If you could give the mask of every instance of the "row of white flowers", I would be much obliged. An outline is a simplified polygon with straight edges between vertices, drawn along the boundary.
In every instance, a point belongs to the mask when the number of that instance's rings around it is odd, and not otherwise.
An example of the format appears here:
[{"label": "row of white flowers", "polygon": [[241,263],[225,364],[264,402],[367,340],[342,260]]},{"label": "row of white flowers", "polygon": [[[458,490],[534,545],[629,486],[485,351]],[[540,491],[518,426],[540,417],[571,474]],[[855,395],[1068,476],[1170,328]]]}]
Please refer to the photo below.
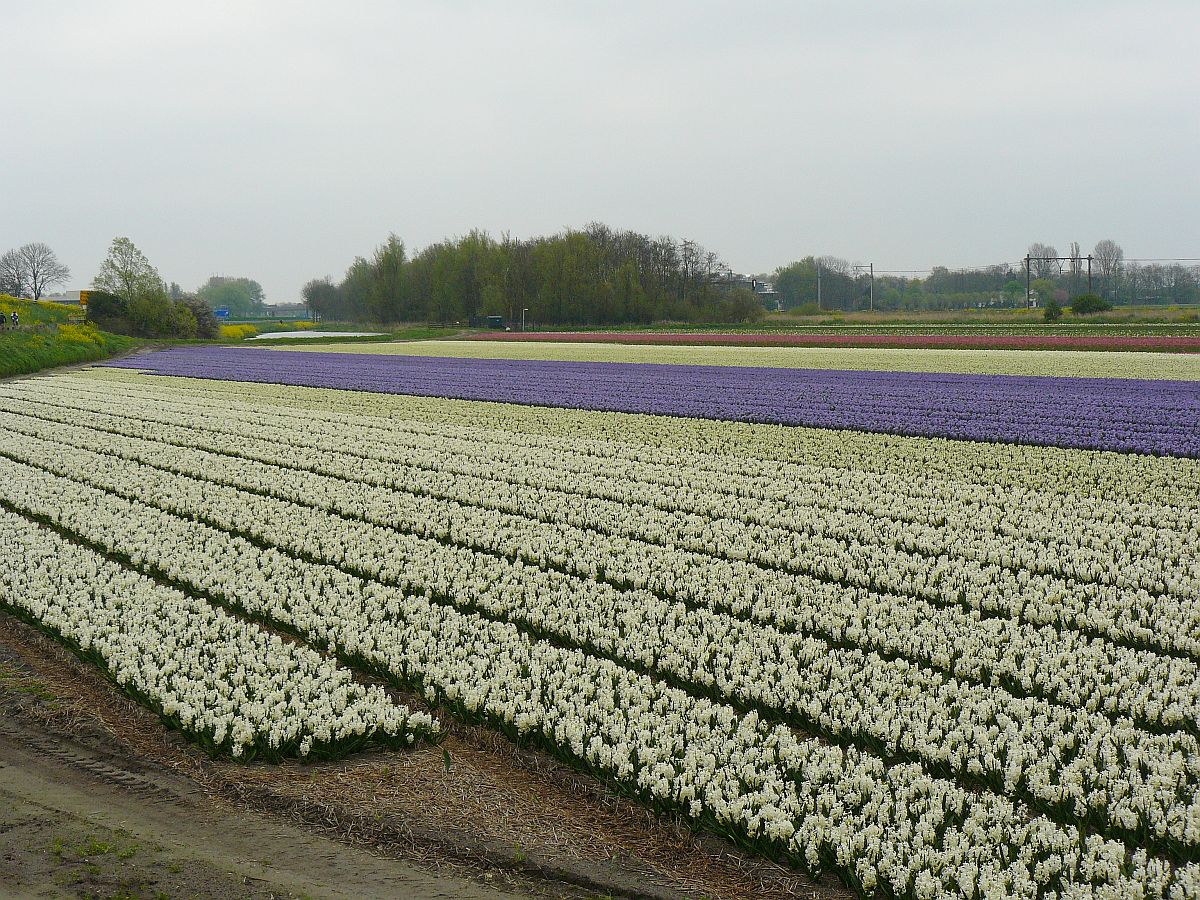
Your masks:
[{"label": "row of white flowers", "polygon": [[235,410],[252,409],[383,427],[391,421],[434,429],[465,427],[514,435],[531,446],[554,446],[557,441],[587,448],[597,456],[650,461],[666,458],[688,468],[719,473],[729,470],[753,472],[785,483],[803,481],[810,466],[839,471],[852,479],[863,472],[905,477],[954,487],[982,486],[1017,498],[1029,491],[1056,494],[1070,500],[1128,503],[1136,508],[1200,506],[1200,460],[1005,444],[989,444],[855,432],[525,406],[274,385],[141,376],[125,370],[95,369],[73,378],[70,384],[147,396],[180,397]]},{"label": "row of white flowers", "polygon": [[[625,591],[340,518],[283,501],[213,485],[78,449],[40,464],[79,479],[138,496],[273,544],[403,585],[407,589],[508,619],[688,684],[798,722],[841,740],[864,742],[891,755],[906,755],[957,777],[980,779],[1005,792],[1030,797],[1065,819],[1092,822],[1118,833],[1195,850],[1200,843],[1200,752],[1192,735],[1151,735],[1131,725],[1033,698],[1020,699],[997,687],[956,681],[896,659],[832,647],[820,640],[785,635],[767,626],[659,599],[642,591]],[[106,493],[11,463],[15,475],[0,487],[0,495],[126,555],[157,559],[161,569],[172,570],[166,547],[208,546],[219,537],[211,530],[143,506],[122,518],[123,501],[105,518]],[[0,446],[33,462],[46,457],[51,444],[8,438]]]},{"label": "row of white flowers", "polygon": [[166,718],[214,752],[229,752],[235,757],[289,755],[346,751],[374,738],[393,743],[409,743],[436,730],[432,718],[394,703],[381,688],[360,686],[349,672],[315,653],[112,562],[6,510],[0,509],[0,603],[59,636],[105,668],[119,685],[150,703]]},{"label": "row of white flowers", "polygon": [[[253,454],[264,427],[289,439],[288,447],[270,446],[278,462],[306,461],[327,471],[406,489],[438,493],[451,481],[460,493],[485,496],[503,508],[545,508],[550,501],[568,507],[580,521],[606,522],[613,507],[635,509],[646,530],[678,545],[703,547],[714,536],[726,542],[732,553],[772,565],[804,566],[819,551],[848,580],[869,578],[882,569],[909,572],[916,591],[947,593],[956,586],[942,581],[932,586],[920,575],[943,555],[953,560],[968,582],[997,577],[1008,590],[1055,590],[1080,578],[1107,587],[1134,588],[1144,604],[1163,594],[1194,597],[1200,585],[1200,562],[1190,550],[1200,538],[1200,509],[1074,501],[1059,494],[998,495],[979,486],[930,491],[927,479],[844,475],[818,469],[781,492],[779,476],[743,478],[736,471],[696,478],[687,466],[606,460],[600,468],[594,458],[559,447],[543,450],[481,444],[474,436],[424,435],[405,448],[406,431],[373,426],[374,437],[361,438],[361,428],[296,417],[241,421],[234,415],[196,415],[194,402],[174,408],[164,401],[134,404],[111,397],[70,398],[58,415],[69,416],[79,407],[121,412],[106,425],[133,434],[171,432],[163,424],[208,432],[207,440]],[[635,473],[653,467],[676,475],[644,482]],[[523,493],[512,487],[475,490],[476,480],[528,487]],[[1086,595],[1064,615],[1075,616],[1095,598]],[[861,556],[878,568],[864,572],[856,563]],[[354,435],[354,453],[343,453],[349,435]]]},{"label": "row of white flowers", "polygon": [[[969,680],[1004,683],[1015,689],[1093,711],[1126,716],[1154,727],[1186,727],[1195,732],[1200,719],[1200,668],[1194,660],[1166,657],[1096,641],[1073,630],[1024,624],[1011,618],[979,619],[972,610],[892,593],[884,593],[639,540],[596,534],[596,530],[487,510],[477,493],[452,502],[334,479],[151,441],[118,438],[70,424],[56,427],[36,419],[0,416],[12,429],[89,447],[101,446],[120,455],[262,491],[337,512],[545,565],[560,565],[586,578],[602,572],[607,580],[651,590],[657,594],[869,650],[895,654]],[[1022,618],[1035,623],[1045,618],[1032,603],[1024,604]],[[178,440],[190,435],[200,444],[208,440],[209,432],[179,430]],[[272,453],[270,442],[260,441],[263,456]],[[1165,616],[1175,608],[1162,600]],[[242,437],[243,447],[257,439]]]},{"label": "row of white flowers", "polygon": [[[1145,528],[1136,534],[1121,524],[1120,511],[1109,511],[1111,535],[1085,534],[1091,556],[1137,553],[1147,587],[1131,585],[1109,572],[1096,583],[1080,583],[1052,569],[1068,550],[1039,551],[1041,561],[1031,570],[1012,547],[1015,539],[993,532],[973,541],[991,550],[972,549],[971,524],[986,516],[966,510],[957,516],[951,499],[942,515],[943,544],[914,551],[902,549],[902,528],[920,531],[918,524],[880,519],[879,510],[838,511],[818,508],[793,521],[792,527],[748,525],[729,516],[715,520],[692,513],[669,513],[642,505],[632,496],[622,502],[589,498],[589,479],[578,477],[576,494],[535,486],[538,473],[552,472],[550,461],[527,470],[528,487],[516,488],[507,482],[440,472],[438,458],[406,470],[391,462],[323,449],[318,455],[303,444],[319,425],[280,432],[281,440],[263,441],[250,432],[263,433],[264,423],[248,424],[231,435],[192,423],[165,428],[157,412],[152,424],[94,415],[96,425],[247,456],[294,468],[324,472],[344,480],[388,485],[403,492],[447,498],[525,517],[534,516],[706,553],[716,543],[735,558],[852,585],[870,585],[892,593],[914,594],[937,603],[958,602],[970,608],[1071,627],[1078,623],[1112,638],[1143,643],[1176,652],[1195,652],[1200,644],[1200,560],[1188,550],[1200,540],[1200,532]],[[749,503],[718,492],[705,503],[731,511]],[[352,435],[348,428],[330,438],[332,446],[346,446]],[[343,503],[379,505],[374,493],[364,501],[346,496]],[[76,419],[89,413],[60,409],[56,415]],[[839,520],[845,523],[839,534],[821,534]],[[854,496],[860,486],[851,484],[840,492]],[[396,496],[384,493],[384,501],[396,506]],[[1047,528],[1070,531],[1064,524],[1052,523]],[[124,410],[123,417],[139,414],[139,409]],[[267,422],[273,435],[279,426]]]},{"label": "row of white flowers", "polygon": [[[231,448],[261,459],[264,428],[281,439],[266,444],[270,460],[289,465],[315,462],[328,474],[353,476],[371,483],[438,493],[449,480],[465,492],[478,480],[534,489],[539,504],[548,493],[563,502],[594,501],[575,509],[576,516],[603,521],[611,503],[645,510],[655,528],[677,542],[712,530],[712,520],[731,520],[742,527],[723,535],[735,547],[748,542],[773,547],[799,540],[887,546],[904,551],[908,560],[945,555],[980,566],[1000,566],[1160,593],[1194,594],[1200,581],[1200,563],[1189,550],[1200,538],[1200,513],[1184,517],[1179,509],[1158,507],[1135,511],[1110,504],[1107,509],[1031,492],[1020,498],[998,497],[991,490],[932,491],[924,481],[866,474],[853,478],[826,470],[809,471],[801,484],[728,470],[716,476],[670,463],[607,459],[600,468],[595,457],[563,447],[519,447],[515,441],[486,440],[479,434],[428,433],[395,426],[376,427],[364,436],[358,424],[327,422],[311,417],[198,412],[195,403],[93,395],[56,397],[47,390],[28,389],[31,403],[8,402],[18,412],[40,403],[39,415],[71,421],[82,412],[90,423],[132,434],[186,442],[203,432],[204,447],[224,452]],[[521,503],[521,494],[490,487],[487,494],[508,507]],[[46,408],[47,399],[63,405]]]},{"label": "row of white flowers", "polygon": [[868,891],[880,886],[902,895],[1035,896],[1049,888],[1067,895],[1185,897],[1200,884],[1195,866],[1175,871],[1163,861],[1096,836],[1084,838],[991,792],[972,793],[910,765],[887,766],[872,754],[797,738],[791,731],[636,674],[608,660],[528,639],[510,624],[459,612],[378,584],[366,583],[334,568],[305,563],[179,519],[175,530],[141,506],[113,498],[110,504],[89,507],[69,484],[47,478],[26,502],[62,506],[63,516],[95,537],[134,528],[128,539],[169,570],[170,577],[191,580],[256,614],[267,616],[418,685],[428,694],[522,734],[535,735],[585,765],[635,790],[651,803],[665,805],[818,870],[836,865]]},{"label": "row of white flowers", "polygon": [[[500,475],[531,458],[550,467],[615,481],[617,491],[625,491],[625,481],[733,493],[736,497],[781,500],[793,506],[822,505],[907,521],[934,523],[947,518],[941,504],[967,504],[974,516],[968,527],[1077,544],[1064,530],[1088,529],[1091,516],[1099,515],[1105,527],[1129,522],[1154,529],[1182,527],[1195,533],[1200,494],[1186,476],[1198,466],[1192,461],[1002,445],[985,445],[836,432],[837,439],[875,444],[861,461],[826,445],[799,459],[765,460],[753,455],[727,456],[674,447],[668,453],[640,443],[679,426],[679,420],[626,415],[628,443],[591,439],[569,427],[566,438],[533,433],[522,428],[547,412],[537,408],[475,403],[467,407],[476,417],[467,423],[383,418],[316,408],[295,408],[234,399],[224,382],[207,382],[181,391],[156,383],[151,387],[91,377],[9,385],[8,394],[55,400],[105,411],[114,402],[141,403],[141,415],[158,422],[160,411],[208,412],[206,427],[232,431],[240,421],[273,430],[298,427],[303,434],[300,446],[320,447],[320,434],[339,439],[350,425],[355,445],[332,448],[389,459],[408,448],[451,451],[456,462],[472,457],[491,462]],[[335,394],[361,407],[402,405],[438,403],[437,410],[454,409],[457,402],[251,384],[236,386],[239,396],[273,390],[303,390],[311,394]],[[996,468],[1007,460],[987,460],[996,453],[1067,454],[1075,469],[1050,466],[1055,460],[1032,459],[1015,473]],[[771,437],[805,434],[831,441],[829,431],[745,425]],[[687,420],[688,431],[714,429],[719,436],[735,424]],[[915,468],[908,452],[914,440],[939,452],[931,459],[924,453]],[[506,412],[497,423],[475,424],[480,408]],[[1136,475],[1151,482],[1128,485],[1129,466],[1151,469]],[[1155,500],[1158,484],[1172,489],[1170,504]],[[673,508],[683,508],[675,490],[663,498]],[[554,410],[558,413],[609,417],[620,415]],[[913,501],[929,513],[914,515]],[[722,514],[742,515],[741,505]]]}]

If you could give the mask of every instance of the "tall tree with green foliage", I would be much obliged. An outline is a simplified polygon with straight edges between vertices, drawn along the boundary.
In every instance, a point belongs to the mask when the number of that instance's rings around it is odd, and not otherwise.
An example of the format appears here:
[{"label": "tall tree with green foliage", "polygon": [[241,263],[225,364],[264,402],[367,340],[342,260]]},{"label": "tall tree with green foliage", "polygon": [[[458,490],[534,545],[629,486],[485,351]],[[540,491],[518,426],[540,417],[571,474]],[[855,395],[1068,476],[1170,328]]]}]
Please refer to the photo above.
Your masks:
[{"label": "tall tree with green foliage", "polygon": [[156,269],[142,252],[126,237],[117,237],[113,241],[98,273],[93,280],[93,287],[122,297],[128,304],[147,296],[158,295],[166,296],[166,288]]},{"label": "tall tree with green foliage", "polygon": [[158,272],[142,252],[126,236],[114,239],[93,283],[96,289],[117,296],[123,305],[123,312],[133,333],[144,336],[195,336],[198,327],[194,316],[185,306],[171,302],[165,283]]},{"label": "tall tree with green foliage", "polygon": [[234,318],[248,318],[264,315],[265,295],[262,287],[257,281],[244,277],[227,277],[213,275],[197,290],[197,295],[213,309],[228,308]]}]

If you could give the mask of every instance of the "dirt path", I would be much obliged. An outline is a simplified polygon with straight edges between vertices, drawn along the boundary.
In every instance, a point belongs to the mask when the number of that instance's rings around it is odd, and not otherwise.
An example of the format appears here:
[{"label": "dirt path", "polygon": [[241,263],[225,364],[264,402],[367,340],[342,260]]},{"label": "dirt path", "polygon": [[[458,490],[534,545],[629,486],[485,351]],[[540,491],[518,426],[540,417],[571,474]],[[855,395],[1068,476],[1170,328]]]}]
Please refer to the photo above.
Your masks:
[{"label": "dirt path", "polygon": [[62,896],[195,897],[331,897],[376,898],[415,897],[496,900],[517,895],[457,877],[423,871],[402,860],[380,856],[252,811],[232,809],[211,799],[184,778],[45,733],[18,720],[0,720],[0,897]]}]

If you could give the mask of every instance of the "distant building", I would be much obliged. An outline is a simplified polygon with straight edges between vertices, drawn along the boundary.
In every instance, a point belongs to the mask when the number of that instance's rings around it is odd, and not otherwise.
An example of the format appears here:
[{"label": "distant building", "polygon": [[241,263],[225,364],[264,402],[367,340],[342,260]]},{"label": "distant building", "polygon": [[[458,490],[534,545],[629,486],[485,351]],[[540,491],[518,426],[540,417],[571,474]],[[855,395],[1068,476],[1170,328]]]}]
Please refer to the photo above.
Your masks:
[{"label": "distant building", "polygon": [[298,318],[309,319],[309,308],[303,303],[281,303],[279,304],[269,304],[264,307],[265,315],[270,318],[294,319]]},{"label": "distant building", "polygon": [[46,295],[41,298],[41,302],[50,302],[59,304],[76,306],[80,305],[80,290],[75,290]]},{"label": "distant building", "polygon": [[713,284],[724,290],[746,289],[755,293],[766,308],[771,309],[781,309],[781,297],[772,283],[749,275],[735,273],[731,271],[716,275],[712,280]]}]

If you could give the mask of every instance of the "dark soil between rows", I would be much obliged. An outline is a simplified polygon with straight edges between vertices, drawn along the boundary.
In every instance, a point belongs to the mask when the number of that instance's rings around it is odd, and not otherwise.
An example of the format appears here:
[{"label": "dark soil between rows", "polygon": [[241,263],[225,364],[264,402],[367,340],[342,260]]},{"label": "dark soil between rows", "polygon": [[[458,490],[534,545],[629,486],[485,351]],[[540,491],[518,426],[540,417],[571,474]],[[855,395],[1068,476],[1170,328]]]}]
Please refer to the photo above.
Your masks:
[{"label": "dark soil between rows", "polygon": [[99,671],[13,617],[0,613],[0,808],[0,896],[138,897],[351,896],[491,897],[832,898],[853,896],[835,881],[817,881],[744,854],[718,838],[696,835],[680,822],[664,821],[541,753],[518,748],[499,735],[441,718],[451,735],[440,746],[363,753],[335,763],[238,764],[210,759],[164,727],[156,717],[114,690]]}]

